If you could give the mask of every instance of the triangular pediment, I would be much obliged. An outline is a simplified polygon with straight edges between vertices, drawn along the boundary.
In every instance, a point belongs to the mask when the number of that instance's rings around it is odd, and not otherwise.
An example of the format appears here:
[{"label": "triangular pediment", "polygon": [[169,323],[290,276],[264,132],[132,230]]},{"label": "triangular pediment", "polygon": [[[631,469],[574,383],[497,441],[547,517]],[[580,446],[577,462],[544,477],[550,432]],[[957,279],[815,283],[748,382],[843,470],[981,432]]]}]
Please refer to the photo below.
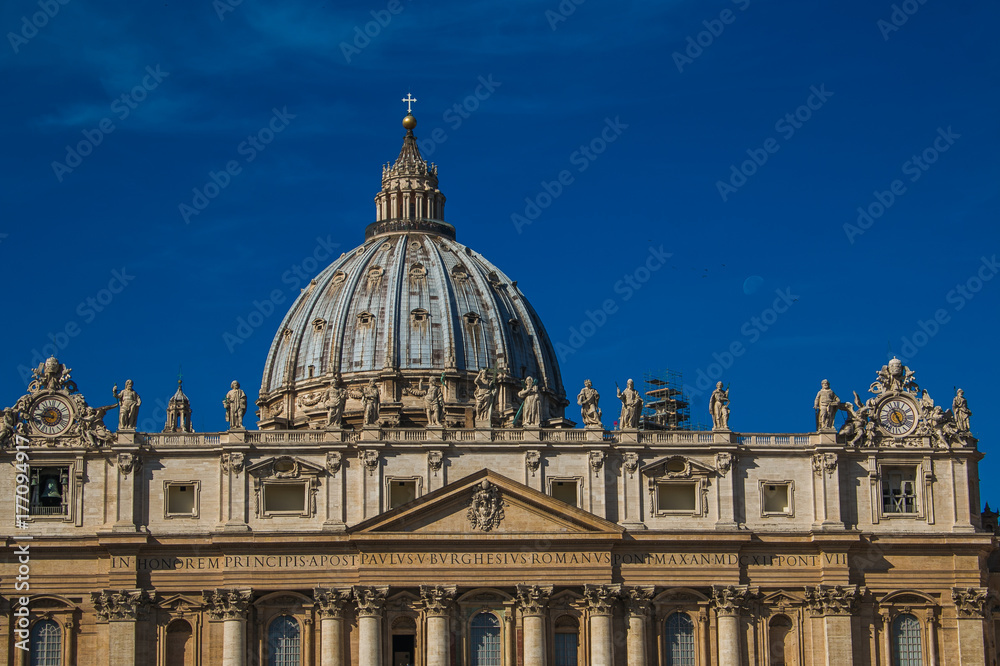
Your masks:
[{"label": "triangular pediment", "polygon": [[161,600],[157,605],[165,610],[178,611],[185,611],[199,609],[203,607],[203,601],[180,594],[176,594]]},{"label": "triangular pediment", "polygon": [[644,476],[654,478],[664,477],[669,478],[686,478],[711,476],[717,473],[715,468],[690,457],[676,454],[665,457],[643,466],[640,470]]},{"label": "triangular pediment", "polygon": [[349,531],[356,535],[383,533],[417,533],[429,535],[442,534],[476,537],[553,534],[606,536],[620,538],[625,528],[588,512],[560,501],[490,470],[483,469],[424,496],[415,501],[382,514],[357,525]]},{"label": "triangular pediment", "polygon": [[287,478],[316,477],[324,473],[325,469],[310,462],[294,456],[285,455],[270,457],[253,464],[247,467],[247,472],[252,476],[264,478]]}]

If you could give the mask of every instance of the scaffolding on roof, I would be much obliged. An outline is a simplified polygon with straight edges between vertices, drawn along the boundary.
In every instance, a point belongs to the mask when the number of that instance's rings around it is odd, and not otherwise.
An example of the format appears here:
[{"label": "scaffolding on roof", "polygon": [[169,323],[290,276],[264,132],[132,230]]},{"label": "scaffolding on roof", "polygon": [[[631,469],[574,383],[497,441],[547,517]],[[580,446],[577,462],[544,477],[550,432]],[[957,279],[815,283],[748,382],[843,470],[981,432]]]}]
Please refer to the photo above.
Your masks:
[{"label": "scaffolding on roof", "polygon": [[704,430],[704,425],[691,423],[690,404],[683,392],[683,374],[678,370],[665,369],[660,371],[649,371],[644,374],[644,407],[642,417],[642,428],[652,430]]}]

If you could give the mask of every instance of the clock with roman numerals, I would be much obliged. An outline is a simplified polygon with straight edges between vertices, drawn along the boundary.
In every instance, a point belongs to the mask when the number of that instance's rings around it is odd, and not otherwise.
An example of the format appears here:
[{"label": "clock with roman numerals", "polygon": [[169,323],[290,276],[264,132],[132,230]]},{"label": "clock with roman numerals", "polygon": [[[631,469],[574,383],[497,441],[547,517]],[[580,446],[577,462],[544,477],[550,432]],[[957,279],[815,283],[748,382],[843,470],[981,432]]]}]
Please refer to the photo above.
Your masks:
[{"label": "clock with roman numerals", "polygon": [[30,412],[31,422],[35,429],[43,435],[53,437],[64,433],[71,425],[73,418],[73,410],[68,400],[59,395],[51,395],[42,398],[33,405]]},{"label": "clock with roman numerals", "polygon": [[899,397],[894,397],[885,401],[878,407],[877,416],[878,423],[887,434],[898,437],[910,434],[917,428],[917,411],[915,405],[907,399]]}]

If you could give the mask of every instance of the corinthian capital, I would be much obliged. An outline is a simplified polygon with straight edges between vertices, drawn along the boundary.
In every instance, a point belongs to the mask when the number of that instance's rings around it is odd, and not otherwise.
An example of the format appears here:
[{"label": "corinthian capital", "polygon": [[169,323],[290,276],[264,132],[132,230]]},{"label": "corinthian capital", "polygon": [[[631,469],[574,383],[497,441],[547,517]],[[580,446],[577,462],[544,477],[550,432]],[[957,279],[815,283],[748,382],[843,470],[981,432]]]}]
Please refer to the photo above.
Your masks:
[{"label": "corinthian capital", "polygon": [[315,607],[320,618],[343,618],[345,608],[351,597],[351,589],[315,587],[314,591]]},{"label": "corinthian capital", "polygon": [[620,598],[622,591],[622,585],[596,585],[586,584],[584,587],[584,598],[589,611],[593,615],[611,615],[615,602]]},{"label": "corinthian capital", "polygon": [[712,604],[720,615],[735,615],[740,613],[744,609],[751,598],[751,593],[748,585],[735,586],[731,585],[729,586],[713,586],[712,595]]},{"label": "corinthian capital", "polygon": [[456,595],[457,589],[455,585],[444,586],[440,585],[420,585],[421,604],[428,614],[433,615],[447,615],[454,601]]},{"label": "corinthian capital", "polygon": [[356,586],[353,588],[354,596],[358,610],[358,614],[362,616],[371,616],[380,617],[383,611],[388,591],[388,586]]},{"label": "corinthian capital", "polygon": [[127,589],[125,590],[106,590],[91,593],[93,603],[97,614],[100,619],[107,621],[133,621],[144,616],[148,610],[151,600],[148,591],[144,589]]},{"label": "corinthian capital", "polygon": [[516,599],[522,613],[526,615],[543,615],[553,589],[553,586],[543,586],[518,584],[516,588]]},{"label": "corinthian capital", "polygon": [[985,608],[988,595],[988,589],[979,587],[970,587],[966,588],[953,588],[952,593],[952,597],[958,611],[959,617],[970,618],[968,617],[980,618],[985,616]]},{"label": "corinthian capital", "polygon": [[632,586],[624,588],[623,599],[630,615],[643,617],[649,614],[652,605],[651,601],[655,590],[654,586]]},{"label": "corinthian capital", "polygon": [[814,613],[824,615],[851,615],[856,611],[857,602],[864,593],[866,588],[855,585],[842,586],[838,585],[834,586],[821,585],[814,587],[806,587],[805,596],[807,607]]},{"label": "corinthian capital", "polygon": [[245,618],[252,596],[252,589],[248,588],[239,589],[233,588],[218,588],[214,590],[203,591],[202,595],[210,617],[217,620],[232,620]]}]

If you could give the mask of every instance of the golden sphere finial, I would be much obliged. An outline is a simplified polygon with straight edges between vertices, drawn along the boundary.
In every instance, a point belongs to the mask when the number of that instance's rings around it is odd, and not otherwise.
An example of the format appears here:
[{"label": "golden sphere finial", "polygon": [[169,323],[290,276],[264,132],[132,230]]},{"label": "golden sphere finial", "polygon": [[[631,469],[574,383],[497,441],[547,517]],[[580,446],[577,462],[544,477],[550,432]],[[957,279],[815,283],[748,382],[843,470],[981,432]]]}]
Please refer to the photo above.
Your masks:
[{"label": "golden sphere finial", "polygon": [[413,113],[409,113],[403,118],[402,123],[403,127],[408,130],[412,130],[416,127],[417,123],[416,118],[411,114]]}]

